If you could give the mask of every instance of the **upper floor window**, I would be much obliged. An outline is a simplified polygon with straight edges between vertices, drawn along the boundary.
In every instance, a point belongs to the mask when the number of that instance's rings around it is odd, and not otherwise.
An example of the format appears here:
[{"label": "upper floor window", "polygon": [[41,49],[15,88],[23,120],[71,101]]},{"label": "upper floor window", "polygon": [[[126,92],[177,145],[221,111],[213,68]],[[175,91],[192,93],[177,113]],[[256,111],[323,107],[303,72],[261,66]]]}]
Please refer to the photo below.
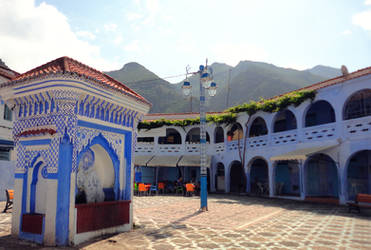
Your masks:
[{"label": "upper floor window", "polygon": [[152,143],[154,142],[154,137],[138,137],[137,140],[137,142]]},{"label": "upper floor window", "polygon": [[0,160],[7,161],[11,160],[10,159],[10,150],[6,148],[0,148]]},{"label": "upper floor window", "polygon": [[166,136],[158,138],[158,144],[181,144],[182,142],[180,133],[176,130],[172,128],[168,128],[167,130],[166,128]]},{"label": "upper floor window", "polygon": [[227,133],[227,139],[228,141],[239,140],[243,138],[243,130],[241,125],[239,124],[241,123],[234,123],[231,128]]},{"label": "upper floor window", "polygon": [[267,127],[265,121],[261,117],[257,117],[253,122],[250,129],[249,136],[250,137],[255,137],[265,135],[268,133]]},{"label": "upper floor window", "polygon": [[276,114],[274,125],[274,129],[273,127],[274,132],[280,132],[285,131],[292,130],[297,128],[297,124],[296,119],[293,113],[289,110],[285,110]]},{"label": "upper floor window", "polygon": [[[187,134],[186,138],[186,142],[191,143],[200,143],[200,128],[192,128]],[[208,133],[206,131],[206,141],[209,142],[210,142],[210,138]]]},{"label": "upper floor window", "polygon": [[4,120],[12,121],[12,111],[5,103],[4,108]]},{"label": "upper floor window", "polygon": [[215,143],[220,143],[224,142],[224,131],[222,127],[216,127],[215,130]]},{"label": "upper floor window", "polygon": [[333,108],[329,102],[322,100],[312,103],[306,114],[305,119],[305,127],[315,126],[319,125],[324,124],[335,122],[335,113]]},{"label": "upper floor window", "polygon": [[354,119],[371,115],[371,89],[364,89],[366,90],[361,90],[353,94],[348,100],[345,105],[343,117],[344,120]]}]

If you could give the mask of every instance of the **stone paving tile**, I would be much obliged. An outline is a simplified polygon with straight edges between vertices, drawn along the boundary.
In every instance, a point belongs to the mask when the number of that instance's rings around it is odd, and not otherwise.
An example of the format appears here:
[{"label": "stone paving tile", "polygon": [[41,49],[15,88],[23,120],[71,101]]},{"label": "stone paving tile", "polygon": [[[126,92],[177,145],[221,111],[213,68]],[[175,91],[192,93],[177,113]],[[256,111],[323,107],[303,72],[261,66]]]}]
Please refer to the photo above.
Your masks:
[{"label": "stone paving tile", "polygon": [[[80,245],[79,248],[86,249],[221,249],[371,249],[371,216],[348,214],[345,207],[314,204],[283,200],[277,200],[242,196],[210,195],[208,201],[209,211],[202,213],[198,212],[199,204],[199,197],[159,196],[143,197],[135,197],[133,202],[135,229],[129,232],[115,235],[104,239],[100,239]],[[9,241],[10,223],[10,214],[1,214],[0,219],[0,243]],[[36,248],[41,247],[36,245],[28,245],[21,241],[23,245],[18,249]]]}]

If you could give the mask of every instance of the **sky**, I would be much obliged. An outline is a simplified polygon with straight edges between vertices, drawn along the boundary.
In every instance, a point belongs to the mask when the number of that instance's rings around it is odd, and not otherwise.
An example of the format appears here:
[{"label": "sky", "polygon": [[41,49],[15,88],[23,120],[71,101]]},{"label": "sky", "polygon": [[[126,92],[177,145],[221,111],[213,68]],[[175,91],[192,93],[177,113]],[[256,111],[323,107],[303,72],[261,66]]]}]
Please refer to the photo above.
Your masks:
[{"label": "sky", "polygon": [[[260,61],[274,64],[278,66],[302,70],[318,65],[325,65],[339,68],[345,64],[351,72],[371,65],[371,0],[205,0],[112,0],[108,1],[88,0],[0,0],[0,58],[11,68],[21,73],[62,56],[68,56],[97,69],[103,71],[118,70],[126,63],[137,62],[161,77],[165,77],[184,74],[188,64],[194,72],[208,58],[209,63],[219,62],[234,66],[244,60]],[[171,82],[178,82],[181,78],[167,78]]]}]

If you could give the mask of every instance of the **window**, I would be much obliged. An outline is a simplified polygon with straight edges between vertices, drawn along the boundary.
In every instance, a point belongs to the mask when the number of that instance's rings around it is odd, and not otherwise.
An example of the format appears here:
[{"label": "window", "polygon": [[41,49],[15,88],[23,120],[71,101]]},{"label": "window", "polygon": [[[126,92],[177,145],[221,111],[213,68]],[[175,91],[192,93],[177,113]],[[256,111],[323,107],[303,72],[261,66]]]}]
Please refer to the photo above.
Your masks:
[{"label": "window", "polygon": [[255,137],[259,136],[266,135],[268,132],[265,121],[260,117],[257,117],[253,122],[250,129],[249,137]]},{"label": "window", "polygon": [[368,90],[362,90],[357,92],[350,97],[346,104],[344,111],[344,120],[354,119],[371,115],[371,89],[366,89]]},{"label": "window", "polygon": [[4,120],[12,121],[12,111],[5,103],[4,108]]},{"label": "window", "polygon": [[137,142],[152,143],[154,142],[154,137],[138,137],[137,140]]},{"label": "window", "polygon": [[291,111],[287,110],[277,113],[276,118],[274,125],[274,132],[280,132],[295,129],[297,128],[296,119],[294,115]]},{"label": "window", "polygon": [[306,114],[305,119],[305,127],[317,126],[320,125],[335,122],[335,114],[334,110],[330,104],[326,101],[321,100],[316,102],[312,104]]},{"label": "window", "polygon": [[0,148],[0,160],[7,161],[11,160],[10,159],[10,150],[5,148]]},{"label": "window", "polygon": [[158,138],[158,144],[181,144],[181,137],[180,133],[176,130],[171,128],[167,129],[166,130],[166,136]]}]

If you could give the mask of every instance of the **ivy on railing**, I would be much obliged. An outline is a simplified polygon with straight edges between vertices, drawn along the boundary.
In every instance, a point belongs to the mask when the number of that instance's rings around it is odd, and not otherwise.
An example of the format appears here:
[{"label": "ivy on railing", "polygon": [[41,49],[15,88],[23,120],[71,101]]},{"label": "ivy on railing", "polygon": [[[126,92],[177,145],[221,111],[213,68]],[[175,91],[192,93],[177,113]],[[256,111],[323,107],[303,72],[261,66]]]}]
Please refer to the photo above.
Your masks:
[{"label": "ivy on railing", "polygon": [[[138,124],[138,130],[144,129],[148,130],[161,127],[164,126],[170,126],[185,127],[194,125],[198,125],[200,122],[200,120],[198,116],[197,118],[193,118],[181,120],[166,120],[164,119],[148,121],[143,121]],[[221,113],[223,114],[211,115],[207,115],[206,117],[206,121],[209,122],[217,124],[223,124],[227,125],[232,124],[237,121],[237,114],[229,113]]]},{"label": "ivy on railing", "polygon": [[306,100],[311,99],[309,100],[314,100],[316,93],[315,91],[296,91],[278,97],[266,100],[261,98],[258,102],[253,101],[246,103],[227,109],[226,111],[232,113],[240,113],[245,112],[250,116],[254,114],[259,111],[262,111],[271,113],[280,111],[286,109],[288,106],[293,105],[296,107],[298,106]]},{"label": "ivy on railing", "polygon": [[[261,98],[258,102],[253,101],[246,103],[227,109],[224,113],[211,115],[207,115],[206,119],[208,123],[209,122],[214,123],[219,125],[222,124],[228,125],[232,124],[236,122],[238,113],[244,112],[251,116],[252,115],[259,111],[262,111],[271,113],[280,111],[286,109],[288,106],[293,105],[296,107],[305,101],[309,99],[312,101],[314,100],[316,93],[315,91],[295,91],[287,94],[270,99],[266,100]],[[138,130],[144,129],[148,130],[162,127],[163,126],[172,126],[185,127],[199,124],[201,119],[197,118],[192,118],[181,120],[166,120],[164,119],[148,121],[143,121],[138,124]]]}]

